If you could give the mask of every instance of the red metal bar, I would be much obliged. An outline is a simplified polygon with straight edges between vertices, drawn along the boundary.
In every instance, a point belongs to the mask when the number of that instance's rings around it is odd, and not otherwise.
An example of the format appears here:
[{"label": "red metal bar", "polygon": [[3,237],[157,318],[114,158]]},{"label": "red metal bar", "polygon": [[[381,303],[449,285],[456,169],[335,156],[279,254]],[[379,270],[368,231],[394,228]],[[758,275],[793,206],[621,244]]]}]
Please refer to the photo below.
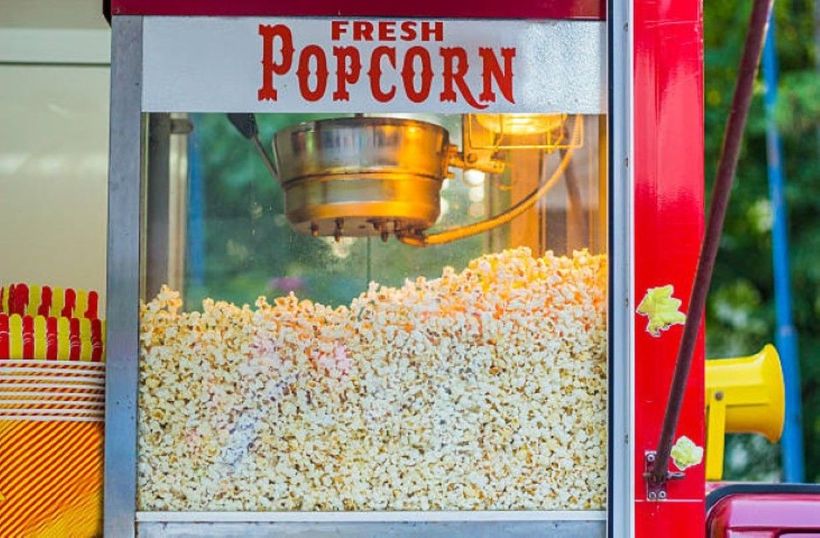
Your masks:
[{"label": "red metal bar", "polygon": [[[672,284],[676,298],[687,299],[691,288],[704,228],[703,115],[703,54],[702,5],[699,0],[637,1],[633,5],[633,81],[634,155],[629,164],[634,170],[633,213],[635,304],[639,303],[650,288]],[[683,327],[676,324],[657,337],[646,331],[647,318],[634,314],[634,441],[633,465],[634,479],[634,535],[638,538],[703,536],[705,518],[704,465],[688,468],[685,478],[668,485],[669,502],[647,502],[644,478],[644,452],[655,447],[660,431],[675,358]],[[698,343],[681,415],[679,431],[701,447],[704,443],[703,338]],[[613,49],[612,54],[624,53]]]},{"label": "red metal bar", "polygon": [[436,0],[416,0],[412,2],[376,2],[372,0],[306,0],[286,2],[282,1],[258,0],[230,1],[226,0],[110,0],[110,15],[217,16],[257,16],[262,17],[291,16],[368,17],[447,18],[483,18],[516,19],[522,18],[603,20],[605,16],[605,5],[603,0],[521,0],[513,2],[499,2],[495,0],[458,0],[447,2]]}]

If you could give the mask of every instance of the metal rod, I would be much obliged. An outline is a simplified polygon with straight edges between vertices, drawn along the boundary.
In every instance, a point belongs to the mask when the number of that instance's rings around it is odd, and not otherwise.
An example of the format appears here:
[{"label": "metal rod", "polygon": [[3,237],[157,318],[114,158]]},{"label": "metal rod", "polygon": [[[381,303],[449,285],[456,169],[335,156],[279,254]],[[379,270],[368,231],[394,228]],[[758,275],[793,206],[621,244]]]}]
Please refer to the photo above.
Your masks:
[{"label": "metal rod", "polygon": [[798,356],[798,340],[792,319],[791,285],[790,281],[787,206],[784,194],[785,179],[782,162],[782,146],[775,116],[778,86],[778,65],[776,51],[776,33],[773,15],[770,21],[763,53],[762,68],[765,85],[764,98],[766,117],[767,169],[773,218],[772,237],[772,248],[776,321],[775,339],[784,374],[786,406],[785,422],[781,443],[783,478],[788,482],[802,482],[804,477],[803,439],[801,421],[800,374]]},{"label": "metal rod", "polygon": [[268,154],[258,136],[258,134],[254,134],[251,138],[253,144],[267,170],[273,179],[278,178],[278,171],[275,162]]},{"label": "metal rod", "polygon": [[758,64],[763,46],[767,23],[774,0],[754,0],[748,31],[745,42],[731,108],[726,124],[722,150],[712,193],[712,200],[688,308],[688,313],[678,353],[660,438],[657,446],[655,467],[648,478],[652,484],[661,485],[667,481],[669,461],[673,440],[677,426],[700,327],[704,311],[738,159]]},{"label": "metal rod", "polygon": [[159,292],[162,285],[170,282],[170,266],[169,262],[171,241],[170,234],[170,144],[170,113],[156,113],[149,116],[147,121],[148,137],[148,146],[151,150],[147,156],[145,180],[147,181],[147,202],[143,211],[147,213],[145,233],[146,237],[146,257],[152,261],[144,268],[145,284],[142,294],[143,299],[155,297]]},{"label": "metal rod", "polygon": [[[579,182],[575,173],[573,164],[570,162],[564,173],[565,183],[567,194],[567,252],[571,252],[575,249],[579,249],[583,245],[587,244],[589,239],[583,205]],[[560,153],[563,158],[566,153],[566,149],[561,149]]]},{"label": "metal rod", "polygon": [[202,153],[198,140],[197,130],[193,129],[189,139],[188,152],[189,173],[188,220],[186,225],[188,233],[186,254],[187,258],[186,279],[186,289],[197,289],[205,283],[205,183],[202,160]]},{"label": "metal rod", "polygon": [[366,236],[366,281],[363,288],[366,290],[372,280],[372,251],[371,236]]}]

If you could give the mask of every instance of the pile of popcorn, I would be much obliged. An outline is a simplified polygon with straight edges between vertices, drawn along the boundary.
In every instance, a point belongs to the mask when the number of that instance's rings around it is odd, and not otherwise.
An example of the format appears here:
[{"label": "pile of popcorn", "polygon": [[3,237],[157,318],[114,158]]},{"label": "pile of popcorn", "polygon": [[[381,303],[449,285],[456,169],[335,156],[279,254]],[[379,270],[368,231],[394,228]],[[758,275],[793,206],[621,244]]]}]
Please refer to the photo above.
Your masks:
[{"label": "pile of popcorn", "polygon": [[179,294],[164,288],[156,299],[141,307],[139,454],[139,509],[171,511],[228,510],[257,511],[409,510],[583,510],[604,508],[606,491],[606,258],[581,251],[568,258],[550,253],[535,259],[526,247],[478,257],[459,273],[447,266],[440,278],[407,280],[400,289],[373,284],[349,305],[333,308],[288,295],[270,304],[260,297],[254,309],[206,299],[201,312],[182,312]]}]

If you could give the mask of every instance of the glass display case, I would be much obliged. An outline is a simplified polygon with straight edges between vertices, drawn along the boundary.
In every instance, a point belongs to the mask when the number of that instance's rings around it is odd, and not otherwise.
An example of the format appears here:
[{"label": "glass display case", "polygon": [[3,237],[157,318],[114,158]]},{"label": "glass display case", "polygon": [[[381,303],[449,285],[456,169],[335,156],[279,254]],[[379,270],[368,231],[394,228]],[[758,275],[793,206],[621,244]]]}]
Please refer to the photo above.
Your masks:
[{"label": "glass display case", "polygon": [[[150,113],[143,118],[149,132],[145,208],[139,368],[138,509],[145,511],[311,511],[604,510],[607,491],[607,196],[605,115],[547,114],[180,114]],[[173,138],[187,138],[184,195],[177,204],[151,196],[150,189],[175,193]]]},{"label": "glass display case", "polygon": [[[669,490],[680,502],[650,505],[641,497],[644,453],[654,443],[664,386],[656,381],[671,372],[670,331],[647,333],[635,305],[648,290],[664,286],[677,298],[688,283],[703,199],[686,162],[666,159],[686,116],[643,96],[641,130],[632,116],[631,2],[616,2],[609,13],[597,2],[421,5],[414,19],[395,6],[332,4],[220,4],[219,8],[152,4],[142,8],[117,0],[113,28],[106,433],[106,533],[111,535],[292,536],[632,536],[640,520],[667,527],[701,506],[696,470]],[[686,436],[698,443],[704,413],[697,380],[685,410]],[[692,85],[678,84],[681,101],[697,97]],[[636,136],[644,146],[641,160],[631,153]],[[660,137],[653,139],[652,108]],[[669,255],[656,257],[658,243]]]}]

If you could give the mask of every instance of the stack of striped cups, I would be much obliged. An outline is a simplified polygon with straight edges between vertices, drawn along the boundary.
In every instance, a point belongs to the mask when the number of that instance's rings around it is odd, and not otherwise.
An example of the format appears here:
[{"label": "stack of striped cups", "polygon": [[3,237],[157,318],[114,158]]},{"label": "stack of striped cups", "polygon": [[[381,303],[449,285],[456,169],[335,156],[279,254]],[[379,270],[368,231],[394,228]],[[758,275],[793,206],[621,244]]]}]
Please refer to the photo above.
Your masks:
[{"label": "stack of striped cups", "polygon": [[98,316],[98,293],[14,283],[0,288],[0,537],[87,537],[101,535],[104,396],[104,323]]}]

